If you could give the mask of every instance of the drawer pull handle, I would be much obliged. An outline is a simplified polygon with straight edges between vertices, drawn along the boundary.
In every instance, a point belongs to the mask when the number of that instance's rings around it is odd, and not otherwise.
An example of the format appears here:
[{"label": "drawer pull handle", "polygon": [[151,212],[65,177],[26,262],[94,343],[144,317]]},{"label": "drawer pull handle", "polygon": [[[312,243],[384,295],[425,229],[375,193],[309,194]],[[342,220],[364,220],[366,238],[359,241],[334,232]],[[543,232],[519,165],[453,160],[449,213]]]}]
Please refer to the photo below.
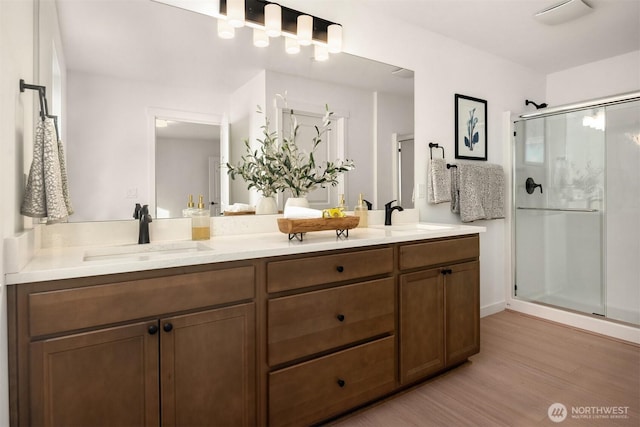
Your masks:
[{"label": "drawer pull handle", "polygon": [[343,379],[339,379],[338,378],[337,383],[341,388],[344,387],[346,383],[345,382]]},{"label": "drawer pull handle", "polygon": [[339,314],[338,313],[337,318],[340,322],[343,322],[345,320],[345,316],[343,314]]},{"label": "drawer pull handle", "polygon": [[443,269],[441,272],[442,275],[451,274],[452,274],[452,270],[450,269]]},{"label": "drawer pull handle", "polygon": [[169,332],[173,329],[173,325],[171,323],[168,323],[164,324],[163,328],[165,332]]},{"label": "drawer pull handle", "polygon": [[155,325],[151,325],[150,327],[149,325],[148,332],[151,336],[152,335],[156,334],[158,331],[158,327]]},{"label": "drawer pull handle", "polygon": [[342,273],[344,271],[344,267],[342,266],[337,266],[336,270],[340,273]]}]

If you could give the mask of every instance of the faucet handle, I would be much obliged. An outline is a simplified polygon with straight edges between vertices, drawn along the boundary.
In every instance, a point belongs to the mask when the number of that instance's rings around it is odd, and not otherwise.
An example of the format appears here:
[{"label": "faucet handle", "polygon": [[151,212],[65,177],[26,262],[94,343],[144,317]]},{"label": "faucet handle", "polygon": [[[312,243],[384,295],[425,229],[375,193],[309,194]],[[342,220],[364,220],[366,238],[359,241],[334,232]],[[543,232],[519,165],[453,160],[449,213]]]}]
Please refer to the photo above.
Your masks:
[{"label": "faucet handle", "polygon": [[133,215],[134,220],[135,219],[140,219],[140,214],[142,207],[140,203],[136,203]]}]

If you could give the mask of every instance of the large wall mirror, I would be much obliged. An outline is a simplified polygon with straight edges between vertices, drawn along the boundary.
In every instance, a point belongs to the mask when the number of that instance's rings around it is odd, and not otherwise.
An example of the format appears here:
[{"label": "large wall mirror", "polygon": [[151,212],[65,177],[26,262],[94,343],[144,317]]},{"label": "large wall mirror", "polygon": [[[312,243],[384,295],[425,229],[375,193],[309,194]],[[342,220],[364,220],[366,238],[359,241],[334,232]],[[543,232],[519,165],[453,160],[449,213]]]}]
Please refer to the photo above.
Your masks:
[{"label": "large wall mirror", "polygon": [[[351,208],[360,193],[379,207],[393,198],[401,198],[404,207],[412,207],[413,179],[399,169],[413,163],[403,145],[402,160],[398,162],[398,148],[403,135],[413,134],[414,74],[405,69],[344,53],[333,55],[327,62],[314,62],[311,47],[294,56],[285,53],[283,38],[271,39],[271,46],[264,48],[253,47],[250,28],[238,29],[234,40],[218,39],[215,18],[153,0],[122,1],[39,0],[39,82],[57,90],[48,93],[61,119],[61,135],[66,148],[71,198],[75,211],[69,221],[130,220],[135,203],[150,204],[155,217],[180,217],[190,194],[203,196],[215,216],[226,204],[253,202],[244,182],[230,181],[220,164],[237,161],[244,150],[244,139],[255,140],[266,117],[255,112],[259,104],[276,128],[286,120],[283,110],[318,115],[327,104],[339,122],[344,156],[355,161],[356,169],[345,175],[342,190]],[[286,93],[286,103],[273,101]]]}]

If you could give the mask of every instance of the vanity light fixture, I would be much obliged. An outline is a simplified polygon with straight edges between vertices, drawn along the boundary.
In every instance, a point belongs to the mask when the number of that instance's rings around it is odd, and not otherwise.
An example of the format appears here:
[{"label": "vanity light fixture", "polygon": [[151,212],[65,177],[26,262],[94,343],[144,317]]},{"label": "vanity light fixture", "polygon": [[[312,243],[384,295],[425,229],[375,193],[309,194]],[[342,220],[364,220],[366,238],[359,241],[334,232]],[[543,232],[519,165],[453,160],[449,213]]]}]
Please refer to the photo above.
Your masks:
[{"label": "vanity light fixture", "polygon": [[313,26],[313,18],[308,15],[300,15],[297,19],[297,37],[299,44],[303,46],[307,46],[311,44],[312,40]]},{"label": "vanity light fixture", "polygon": [[265,30],[266,34],[270,37],[278,37],[281,35],[282,23],[282,11],[281,6],[275,3],[270,3],[265,6],[264,10],[265,20]]},{"label": "vanity light fixture", "polygon": [[215,13],[209,13],[209,15],[218,18],[218,33],[221,38],[233,38],[235,28],[246,25],[254,30],[253,41],[256,46],[264,47],[269,45],[269,37],[285,36],[285,52],[292,54],[300,52],[300,46],[314,45],[314,56],[317,61],[323,61],[329,59],[329,53],[338,53],[342,51],[342,26],[338,24],[264,0],[215,0],[219,7]]},{"label": "vanity light fixture", "polygon": [[239,28],[244,26],[245,22],[245,0],[227,0],[227,21],[229,25],[235,28]]},{"label": "vanity light fixture", "polygon": [[331,53],[340,53],[342,50],[342,26],[338,24],[333,24],[328,26],[327,31],[327,37],[328,51]]}]

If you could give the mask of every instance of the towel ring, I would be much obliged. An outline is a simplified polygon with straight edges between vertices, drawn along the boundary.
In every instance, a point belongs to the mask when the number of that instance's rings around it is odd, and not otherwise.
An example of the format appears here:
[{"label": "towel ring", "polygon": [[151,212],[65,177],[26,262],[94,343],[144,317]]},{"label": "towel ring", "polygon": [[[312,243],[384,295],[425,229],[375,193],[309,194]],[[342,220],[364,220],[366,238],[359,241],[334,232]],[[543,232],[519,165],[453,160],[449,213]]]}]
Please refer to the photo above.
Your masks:
[{"label": "towel ring", "polygon": [[431,142],[429,143],[430,153],[430,159],[433,159],[432,154],[433,154],[433,150],[434,148],[438,149],[442,149],[442,156],[443,160],[445,158],[445,154],[444,147],[439,146],[439,144]]}]

